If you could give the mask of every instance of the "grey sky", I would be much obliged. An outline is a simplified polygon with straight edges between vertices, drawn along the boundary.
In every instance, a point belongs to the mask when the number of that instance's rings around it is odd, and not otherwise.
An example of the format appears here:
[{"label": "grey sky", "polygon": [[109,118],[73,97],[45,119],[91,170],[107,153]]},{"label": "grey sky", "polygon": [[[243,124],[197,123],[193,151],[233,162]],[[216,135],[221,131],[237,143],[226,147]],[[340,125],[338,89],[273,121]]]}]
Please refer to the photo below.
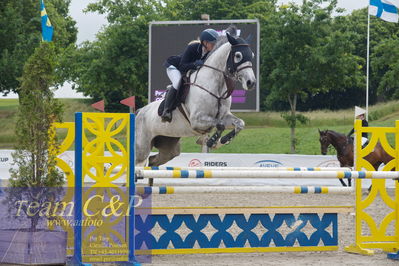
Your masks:
[{"label": "grey sky", "polygon": [[[363,8],[367,6],[369,2],[369,0],[338,0],[338,7],[345,8],[347,12],[348,13],[349,13],[354,10],[357,9]],[[303,0],[280,0],[277,2],[282,3],[294,2],[297,3],[302,3]]]},{"label": "grey sky", "polygon": [[[70,15],[74,18],[77,23],[78,31],[78,43],[80,43],[87,40],[91,41],[95,39],[96,33],[107,23],[105,17],[101,15],[97,14],[89,13],[83,13],[83,10],[89,3],[96,2],[96,0],[72,0],[70,8]],[[362,8],[367,6],[370,0],[338,0],[338,6],[346,9],[348,14],[353,10]],[[66,85],[60,89],[55,92],[56,97],[63,98],[81,98],[83,95],[72,90],[70,85]],[[301,0],[281,0],[278,2],[283,3],[291,2],[300,3],[303,1]],[[16,98],[16,95],[11,94],[7,97],[0,97],[1,98]],[[49,14],[50,19],[51,21],[51,14]]]},{"label": "grey sky", "polygon": [[96,0],[72,0],[70,8],[70,14],[75,20],[77,24],[78,31],[78,43],[80,43],[87,40],[91,41],[95,39],[95,35],[107,22],[105,16],[94,13],[83,13],[83,9],[90,3],[96,2]]}]

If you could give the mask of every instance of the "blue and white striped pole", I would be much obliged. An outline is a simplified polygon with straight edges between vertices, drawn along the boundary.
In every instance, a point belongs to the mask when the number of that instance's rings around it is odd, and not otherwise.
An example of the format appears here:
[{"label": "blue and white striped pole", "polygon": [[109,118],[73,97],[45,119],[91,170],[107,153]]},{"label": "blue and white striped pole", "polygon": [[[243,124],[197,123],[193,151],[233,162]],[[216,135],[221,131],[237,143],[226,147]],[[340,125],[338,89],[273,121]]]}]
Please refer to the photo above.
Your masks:
[{"label": "blue and white striped pole", "polygon": [[137,187],[136,190],[138,194],[143,194],[147,195],[152,194],[218,194],[225,194],[260,193],[305,194],[349,194],[354,192],[354,188],[350,187],[339,187],[317,186],[170,186],[150,187]]},{"label": "blue and white striped pole", "polygon": [[399,178],[399,172],[385,171],[239,171],[227,170],[223,171],[219,170],[171,170],[173,171],[165,170],[137,170],[136,174],[138,178],[216,178],[279,178],[294,179],[298,178],[321,179],[336,179],[334,178],[343,179],[347,179],[351,178],[356,179],[394,179]]}]

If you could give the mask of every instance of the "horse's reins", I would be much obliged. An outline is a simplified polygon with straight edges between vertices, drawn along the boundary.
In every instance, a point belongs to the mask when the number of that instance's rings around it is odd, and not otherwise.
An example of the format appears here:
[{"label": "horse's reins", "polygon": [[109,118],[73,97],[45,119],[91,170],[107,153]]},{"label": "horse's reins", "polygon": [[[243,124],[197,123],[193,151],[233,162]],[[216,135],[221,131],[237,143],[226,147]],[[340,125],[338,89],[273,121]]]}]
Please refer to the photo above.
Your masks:
[{"label": "horse's reins", "polygon": [[210,91],[204,87],[198,84],[196,84],[196,81],[198,74],[199,71],[196,72],[196,76],[195,77],[194,82],[185,83],[184,85],[192,85],[197,87],[205,91],[220,101],[220,100],[225,99],[226,99],[231,96],[232,93],[234,89],[234,86],[232,86],[231,82],[229,82],[230,77],[227,76],[225,72],[221,70],[211,66],[205,64],[201,67],[206,67],[222,73],[226,84],[227,90],[220,96],[219,96],[214,93]]},{"label": "horse's reins", "polygon": [[[200,69],[196,72],[194,80],[194,82],[189,82],[184,84],[184,85],[195,86],[205,91],[218,100],[218,110],[216,115],[216,119],[218,117],[220,112],[221,100],[224,100],[230,97],[234,90],[234,83],[231,77],[231,75],[226,74],[226,72],[215,67],[204,64],[203,64]],[[199,71],[202,67],[206,67],[219,72],[223,74],[224,79],[227,89],[221,96],[219,96],[200,85],[196,84],[196,82]],[[252,68],[252,66],[248,65],[243,67],[235,69],[235,75],[236,75],[242,70],[248,68]],[[250,46],[247,44],[235,44],[237,45],[232,45],[232,49],[233,47],[242,46]],[[182,112],[186,119],[190,122],[186,114]],[[181,112],[183,109],[178,108]],[[231,51],[230,54],[232,56]]]}]

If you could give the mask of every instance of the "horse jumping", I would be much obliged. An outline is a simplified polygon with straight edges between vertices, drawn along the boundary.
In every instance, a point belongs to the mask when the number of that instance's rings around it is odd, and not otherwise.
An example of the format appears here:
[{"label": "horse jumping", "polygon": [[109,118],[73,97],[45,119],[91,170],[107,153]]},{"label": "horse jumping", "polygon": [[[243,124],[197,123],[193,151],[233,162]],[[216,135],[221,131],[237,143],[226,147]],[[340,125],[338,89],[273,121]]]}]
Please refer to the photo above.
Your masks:
[{"label": "horse jumping", "polygon": [[[340,163],[341,167],[354,167],[354,150],[353,139],[343,134],[331,130],[319,131],[321,148],[321,153],[326,156],[327,150],[330,145],[334,147],[337,152],[337,158]],[[379,141],[372,152],[363,158],[367,161],[374,167],[376,172],[382,163],[386,164],[393,159],[390,155],[386,153]],[[347,186],[341,178],[340,180],[343,186]],[[351,179],[348,179],[348,186],[351,186]]]},{"label": "horse jumping", "polygon": [[[254,56],[246,40],[226,34],[227,38],[222,36],[218,41],[202,67],[190,76],[190,90],[182,107],[183,111],[177,109],[173,111],[173,120],[169,123],[162,123],[157,111],[161,101],[152,102],[139,110],[136,119],[136,166],[158,166],[164,164],[180,154],[180,137],[203,136],[216,127],[216,132],[207,142],[208,147],[213,147],[229,143],[244,127],[245,123],[230,112],[231,102],[231,93],[228,89],[231,80],[239,81],[245,90],[255,89],[256,79],[252,67],[252,60]],[[222,138],[222,132],[229,127],[235,128]],[[157,148],[159,153],[149,157],[150,152],[153,147]]]}]

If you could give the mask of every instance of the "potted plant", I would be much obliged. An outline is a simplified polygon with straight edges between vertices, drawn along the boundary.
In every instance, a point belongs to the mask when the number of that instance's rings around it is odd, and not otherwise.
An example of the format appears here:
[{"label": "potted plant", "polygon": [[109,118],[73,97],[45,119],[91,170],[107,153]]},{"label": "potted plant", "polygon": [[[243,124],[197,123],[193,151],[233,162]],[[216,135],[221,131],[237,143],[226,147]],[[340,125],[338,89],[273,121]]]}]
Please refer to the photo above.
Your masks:
[{"label": "potted plant", "polygon": [[54,97],[50,87],[53,83],[54,78],[55,54],[53,43],[42,42],[25,64],[21,81],[21,86],[18,92],[19,96],[19,109],[16,130],[17,143],[13,155],[14,163],[9,182],[9,186],[6,191],[3,202],[7,205],[8,214],[6,222],[0,223],[0,264],[6,263],[29,264],[63,264],[66,260],[66,232],[49,230],[47,226],[48,220],[56,217],[52,207],[62,196],[64,177],[55,167],[57,146],[54,132],[51,132],[51,124],[60,120],[62,112],[62,106]]}]

